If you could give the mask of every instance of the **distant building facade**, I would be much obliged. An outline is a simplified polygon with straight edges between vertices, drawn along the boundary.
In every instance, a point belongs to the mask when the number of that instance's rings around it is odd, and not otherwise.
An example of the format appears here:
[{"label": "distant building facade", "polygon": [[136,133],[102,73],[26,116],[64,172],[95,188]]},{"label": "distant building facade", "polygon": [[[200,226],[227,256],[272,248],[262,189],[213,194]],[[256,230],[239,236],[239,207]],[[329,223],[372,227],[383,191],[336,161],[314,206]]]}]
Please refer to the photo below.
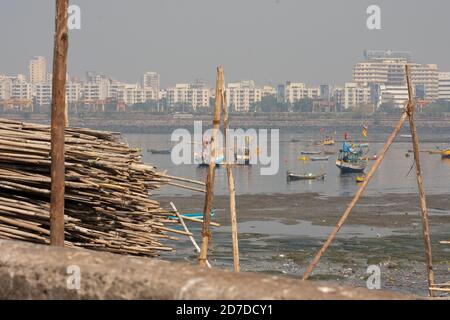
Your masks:
[{"label": "distant building facade", "polygon": [[226,88],[227,100],[227,107],[236,112],[250,112],[251,106],[256,104],[262,100],[262,92],[261,88],[257,87],[254,81],[250,80],[243,81],[230,83],[229,82]]},{"label": "distant building facade", "polygon": [[439,86],[438,67],[434,64],[420,64],[412,62],[412,56],[410,52],[390,51],[366,51],[364,56],[366,61],[356,64],[353,70],[353,82],[363,86],[379,85],[383,85],[387,87],[396,87],[406,85],[405,66],[408,63],[411,67],[411,71],[412,81],[415,86],[421,85],[424,89],[424,94],[423,99],[434,101],[439,98]]},{"label": "distant building facade", "polygon": [[450,72],[440,72],[439,75],[439,100],[450,101]]},{"label": "distant building facade", "polygon": [[34,85],[36,84],[48,82],[47,81],[46,62],[45,58],[41,56],[38,56],[29,61],[29,82]]}]

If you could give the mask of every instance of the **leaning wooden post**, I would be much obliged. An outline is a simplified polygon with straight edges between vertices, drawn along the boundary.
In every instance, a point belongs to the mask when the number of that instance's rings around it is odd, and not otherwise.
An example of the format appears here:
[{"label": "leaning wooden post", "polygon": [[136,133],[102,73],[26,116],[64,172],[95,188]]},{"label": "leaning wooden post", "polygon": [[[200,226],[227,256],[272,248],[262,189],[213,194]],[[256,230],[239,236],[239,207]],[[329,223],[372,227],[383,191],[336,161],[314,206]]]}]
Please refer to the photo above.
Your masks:
[{"label": "leaning wooden post", "polygon": [[213,127],[210,148],[210,161],[207,175],[206,186],[206,193],[203,214],[202,239],[201,250],[199,258],[199,262],[201,266],[206,266],[208,248],[209,246],[209,241],[211,237],[210,227],[211,217],[211,212],[214,195],[214,188],[216,160],[216,152],[217,138],[220,125],[221,110],[224,84],[224,75],[223,68],[219,66],[217,69],[216,90],[215,95],[215,103],[213,121]]},{"label": "leaning wooden post", "polygon": [[320,259],[326,251],[341,228],[357,203],[377,170],[381,164],[384,158],[386,153],[389,149],[391,145],[400,131],[405,121],[409,117],[406,109],[402,115],[388,139],[381,152],[378,156],[373,166],[367,175],[366,178],[357,192],[349,205],[345,211],[337,224],[333,229],[330,235],[327,240],[323,246],[316,255],[306,270],[303,276],[303,280],[307,280]]},{"label": "leaning wooden post", "polygon": [[[170,202],[170,204],[174,212],[178,218],[184,229],[186,233],[190,234],[190,232],[183,218],[179,213],[173,202]],[[198,253],[199,252],[200,254],[200,248],[192,235],[189,235],[188,237],[191,241]],[[208,260],[206,260],[206,264],[208,268],[211,268],[211,266]]]},{"label": "leaning wooden post", "polygon": [[[406,65],[406,75],[408,87],[408,92],[409,98],[407,108],[412,139],[417,179],[419,193],[423,230],[423,235],[427,267],[427,275],[429,288],[433,287],[434,283],[434,274],[432,264],[432,253],[429,230],[428,213],[426,198],[421,168],[419,144],[419,140],[415,124],[414,113],[415,105],[413,99],[413,93],[411,77],[411,70],[409,65]],[[429,289],[429,295],[433,296],[433,291]]]},{"label": "leaning wooden post", "polygon": [[227,99],[225,89],[223,89],[223,101],[224,123],[224,147],[225,145],[224,153],[227,171],[229,193],[230,195],[230,208],[231,226],[233,249],[233,264],[235,273],[240,271],[239,250],[238,240],[237,217],[236,211],[235,190],[235,184],[233,172],[233,166],[232,162],[234,162],[230,156],[229,139],[229,121]]},{"label": "leaning wooden post", "polygon": [[54,246],[64,246],[64,205],[65,183],[65,160],[64,149],[65,139],[64,135],[65,123],[65,114],[67,57],[68,47],[68,0],[56,0],[56,9],[55,26],[54,45],[53,68],[52,91],[51,128],[51,183],[50,226],[50,244]]}]

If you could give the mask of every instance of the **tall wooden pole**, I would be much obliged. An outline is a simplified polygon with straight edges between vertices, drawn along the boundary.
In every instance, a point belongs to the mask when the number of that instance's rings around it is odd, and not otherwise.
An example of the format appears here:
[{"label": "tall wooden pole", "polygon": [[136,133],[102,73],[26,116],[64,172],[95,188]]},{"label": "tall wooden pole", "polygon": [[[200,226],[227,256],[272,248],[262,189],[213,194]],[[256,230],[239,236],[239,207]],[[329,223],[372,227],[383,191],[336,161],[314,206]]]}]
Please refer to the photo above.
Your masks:
[{"label": "tall wooden pole", "polygon": [[215,96],[215,101],[213,121],[213,127],[210,148],[210,161],[207,175],[205,200],[203,214],[204,214],[202,230],[202,239],[201,250],[199,258],[199,262],[201,266],[206,266],[209,243],[210,238],[211,239],[210,225],[211,219],[211,211],[213,202],[214,194],[215,168],[216,167],[217,137],[220,126],[221,108],[223,101],[224,75],[223,68],[219,66],[217,69],[216,89]]},{"label": "tall wooden pole", "polygon": [[53,73],[52,86],[51,134],[51,178],[50,231],[50,244],[54,246],[64,246],[64,205],[65,183],[65,162],[64,147],[65,141],[64,132],[66,119],[65,114],[67,57],[68,47],[68,0],[56,0],[55,32],[54,39]]},{"label": "tall wooden pole", "polygon": [[[409,100],[408,101],[407,110],[409,118],[410,129],[412,137],[413,148],[415,163],[417,180],[419,192],[419,196],[421,211],[423,229],[423,236],[425,248],[425,252],[427,267],[427,273],[429,288],[433,287],[434,283],[434,274],[432,264],[432,251],[429,231],[428,212],[422,173],[421,168],[419,144],[419,140],[415,124],[414,116],[415,106],[413,99],[413,92],[410,66],[406,64],[406,75],[407,79]],[[430,297],[433,295],[433,291],[429,290]]]},{"label": "tall wooden pole", "polygon": [[408,118],[408,114],[406,110],[405,110],[388,139],[381,152],[378,156],[373,166],[367,175],[366,178],[357,192],[349,205],[345,211],[337,224],[333,229],[327,240],[323,246],[316,255],[306,270],[303,276],[303,280],[307,280],[320,259],[326,251],[341,228],[357,203],[377,170],[381,164],[384,158],[386,153],[389,149],[403,126],[404,122]]},{"label": "tall wooden pole", "polygon": [[[224,138],[225,154],[224,153],[225,159],[227,172],[228,184],[230,199],[230,214],[232,238],[233,250],[233,264],[235,273],[240,271],[239,250],[238,240],[237,217],[236,211],[235,190],[235,182],[233,172],[233,167],[232,162],[230,156],[230,149],[228,136],[229,132],[229,121],[227,99],[225,89],[223,89],[223,101],[224,123],[224,130],[225,134]],[[233,154],[234,157],[234,151]]]}]

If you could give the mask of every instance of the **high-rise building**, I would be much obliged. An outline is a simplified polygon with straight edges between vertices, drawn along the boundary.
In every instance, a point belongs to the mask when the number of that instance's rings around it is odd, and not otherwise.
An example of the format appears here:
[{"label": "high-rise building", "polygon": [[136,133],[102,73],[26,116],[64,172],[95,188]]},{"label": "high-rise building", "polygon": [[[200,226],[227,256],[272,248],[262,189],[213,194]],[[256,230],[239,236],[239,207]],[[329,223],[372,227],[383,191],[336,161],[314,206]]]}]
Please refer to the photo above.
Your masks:
[{"label": "high-rise building", "polygon": [[149,71],[145,73],[144,72],[142,86],[145,89],[152,88],[155,93],[156,91],[156,99],[154,100],[159,100],[160,82],[160,77],[159,73],[151,71]]},{"label": "high-rise building", "polygon": [[250,80],[251,81],[242,81],[234,83],[229,83],[226,89],[227,99],[227,103],[228,107],[235,111],[240,112],[248,112],[251,106],[261,101],[262,99],[262,90],[256,86],[254,81]]},{"label": "high-rise building", "polygon": [[424,99],[433,101],[438,99],[439,87],[438,69],[436,64],[423,64],[413,63],[410,52],[380,51],[365,51],[365,61],[357,64],[354,68],[353,73],[353,82],[362,85],[372,85],[370,84],[383,85],[389,87],[403,86],[406,84],[405,65],[408,64],[411,66],[411,73],[413,86],[422,85],[424,89]]},{"label": "high-rise building", "polygon": [[12,91],[11,98],[21,100],[31,100],[33,97],[33,88],[32,84],[22,80],[23,79],[16,79],[18,80],[13,80],[12,85]]},{"label": "high-rise building", "polygon": [[439,99],[442,100],[446,101],[450,101],[450,72],[440,72],[439,75]]},{"label": "high-rise building", "polygon": [[50,105],[52,100],[52,84],[50,83],[39,83],[35,85],[35,91],[36,103],[41,106],[46,105]]},{"label": "high-rise building", "polygon": [[41,56],[37,56],[30,60],[29,67],[29,80],[31,84],[35,84],[42,83],[46,82],[47,78],[46,67],[46,62],[45,58]]},{"label": "high-rise building", "polygon": [[370,87],[366,86],[356,83],[346,83],[344,88],[335,88],[335,92],[334,94],[336,101],[337,105],[338,105],[343,109],[355,108],[361,105],[368,104],[370,101]]},{"label": "high-rise building", "polygon": [[0,75],[0,101],[3,100],[7,100],[11,98],[12,92],[12,80],[6,76]]},{"label": "high-rise building", "polygon": [[292,104],[297,102],[303,99],[316,99],[320,97],[320,88],[315,88],[307,87],[305,83],[296,83],[287,81],[285,87],[285,102]]},{"label": "high-rise building", "polygon": [[211,90],[204,85],[205,84],[201,85],[197,82],[193,84],[176,84],[174,87],[167,89],[167,102],[170,107],[174,107],[178,104],[182,104],[187,106],[195,110],[198,108],[204,108],[209,107],[210,91]]}]

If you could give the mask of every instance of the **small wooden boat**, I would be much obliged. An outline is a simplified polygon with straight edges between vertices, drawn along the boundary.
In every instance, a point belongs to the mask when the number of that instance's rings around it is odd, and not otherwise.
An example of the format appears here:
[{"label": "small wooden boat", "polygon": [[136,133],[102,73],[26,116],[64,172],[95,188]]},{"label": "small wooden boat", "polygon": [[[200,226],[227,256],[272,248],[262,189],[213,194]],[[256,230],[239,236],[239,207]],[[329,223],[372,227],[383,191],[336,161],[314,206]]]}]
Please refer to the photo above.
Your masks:
[{"label": "small wooden boat", "polygon": [[[203,212],[198,212],[200,213],[188,213],[180,214],[184,219],[184,217],[198,219],[200,220],[203,220]],[[215,217],[215,208],[211,209],[211,217]],[[172,220],[174,220],[179,219],[175,216],[169,216],[168,218]]]},{"label": "small wooden boat", "polygon": [[171,154],[171,150],[169,149],[158,150],[156,149],[148,149],[147,151],[153,154]]},{"label": "small wooden boat", "polygon": [[317,155],[321,154],[321,151],[301,151],[301,154],[304,155]]},{"label": "small wooden boat", "polygon": [[302,156],[298,157],[298,160],[301,161],[309,161],[310,159],[310,157],[306,156]]},{"label": "small wooden boat", "polygon": [[310,157],[311,161],[327,161],[329,160],[329,156],[314,156]]},{"label": "small wooden boat", "polygon": [[287,174],[287,178],[288,182],[292,181],[305,180],[320,180],[325,179],[326,174],[314,175],[316,174],[310,173],[302,175],[292,173],[288,171]]},{"label": "small wooden boat", "polygon": [[361,183],[365,181],[365,176],[358,176],[357,175],[356,180],[357,183]]}]

